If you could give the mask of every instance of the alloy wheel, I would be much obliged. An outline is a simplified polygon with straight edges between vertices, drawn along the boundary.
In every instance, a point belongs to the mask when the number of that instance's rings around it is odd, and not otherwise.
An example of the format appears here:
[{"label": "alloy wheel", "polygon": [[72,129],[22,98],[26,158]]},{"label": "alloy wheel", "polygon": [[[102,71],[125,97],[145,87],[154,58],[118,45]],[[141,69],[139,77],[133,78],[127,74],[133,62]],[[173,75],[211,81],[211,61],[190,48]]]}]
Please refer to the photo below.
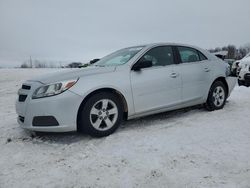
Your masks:
[{"label": "alloy wheel", "polygon": [[215,87],[215,88],[213,92],[213,102],[216,107],[219,107],[223,105],[225,98],[225,92],[223,87],[222,86],[219,86]]},{"label": "alloy wheel", "polygon": [[109,129],[113,127],[117,120],[118,116],[118,110],[117,106],[112,100],[108,99],[104,99],[97,101],[92,107],[90,111],[90,121],[93,127],[97,130],[104,131]]}]

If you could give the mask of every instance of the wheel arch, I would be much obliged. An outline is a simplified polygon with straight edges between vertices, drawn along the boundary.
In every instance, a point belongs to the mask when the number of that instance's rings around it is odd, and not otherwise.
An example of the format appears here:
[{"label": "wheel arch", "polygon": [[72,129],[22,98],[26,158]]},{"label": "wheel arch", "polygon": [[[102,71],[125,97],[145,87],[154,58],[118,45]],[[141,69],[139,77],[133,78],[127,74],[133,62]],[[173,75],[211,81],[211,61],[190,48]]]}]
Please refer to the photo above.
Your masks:
[{"label": "wheel arch", "polygon": [[77,130],[79,130],[79,126],[78,128],[80,121],[80,113],[86,102],[89,98],[98,93],[104,92],[108,93],[112,93],[119,97],[121,99],[123,108],[123,119],[127,120],[128,114],[128,105],[126,100],[124,96],[121,92],[116,89],[108,87],[104,87],[106,88],[100,88],[90,92],[90,93],[86,95],[81,103],[77,113]]},{"label": "wheel arch", "polygon": [[212,82],[212,83],[210,87],[211,89],[211,87],[216,81],[220,81],[225,85],[227,94],[227,98],[229,95],[229,87],[225,77],[221,76],[217,78]]}]

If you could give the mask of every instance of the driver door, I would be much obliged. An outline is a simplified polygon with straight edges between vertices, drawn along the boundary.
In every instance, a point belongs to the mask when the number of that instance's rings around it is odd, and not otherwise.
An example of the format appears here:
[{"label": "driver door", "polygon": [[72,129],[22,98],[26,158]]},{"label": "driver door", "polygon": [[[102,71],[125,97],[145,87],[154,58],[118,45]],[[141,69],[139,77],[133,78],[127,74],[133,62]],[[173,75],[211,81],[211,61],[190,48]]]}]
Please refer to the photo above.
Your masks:
[{"label": "driver door", "polygon": [[144,54],[136,64],[145,61],[152,61],[152,66],[147,68],[143,68],[137,71],[131,70],[130,76],[135,110],[136,114],[154,110],[158,110],[170,107],[172,107],[181,103],[181,77],[179,72],[177,71],[175,61],[173,50],[171,46],[159,46],[151,49]]}]

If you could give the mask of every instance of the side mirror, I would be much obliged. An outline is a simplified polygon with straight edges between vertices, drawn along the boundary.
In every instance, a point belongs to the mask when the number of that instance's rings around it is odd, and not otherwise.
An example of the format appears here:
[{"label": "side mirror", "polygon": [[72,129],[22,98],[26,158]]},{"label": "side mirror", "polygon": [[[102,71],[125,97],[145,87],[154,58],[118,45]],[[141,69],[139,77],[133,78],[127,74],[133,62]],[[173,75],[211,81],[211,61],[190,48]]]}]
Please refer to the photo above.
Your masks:
[{"label": "side mirror", "polygon": [[92,60],[88,63],[93,64],[100,60],[101,59],[94,59]]},{"label": "side mirror", "polygon": [[140,71],[142,68],[146,68],[151,67],[153,66],[152,61],[148,61],[147,60],[143,61],[140,61],[133,65],[132,70],[136,71]]}]

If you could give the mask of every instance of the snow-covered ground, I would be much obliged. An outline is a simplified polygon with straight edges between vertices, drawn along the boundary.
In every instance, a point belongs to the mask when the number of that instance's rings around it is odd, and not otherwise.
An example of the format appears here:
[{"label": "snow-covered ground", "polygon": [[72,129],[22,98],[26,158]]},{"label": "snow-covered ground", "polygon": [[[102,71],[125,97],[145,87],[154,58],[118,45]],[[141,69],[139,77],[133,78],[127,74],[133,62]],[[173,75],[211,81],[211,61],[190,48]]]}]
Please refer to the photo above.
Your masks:
[{"label": "snow-covered ground", "polygon": [[55,69],[34,69],[30,70],[12,69],[0,69],[0,187],[4,188],[65,187],[158,187],[217,187],[221,188],[250,187],[250,88],[236,87],[223,110],[208,112],[203,109],[195,108],[160,114],[126,122],[111,136],[98,139],[77,133],[43,134],[35,136],[21,129],[16,122],[16,116],[14,106],[17,91],[23,81],[31,77],[48,72],[59,71]]}]

